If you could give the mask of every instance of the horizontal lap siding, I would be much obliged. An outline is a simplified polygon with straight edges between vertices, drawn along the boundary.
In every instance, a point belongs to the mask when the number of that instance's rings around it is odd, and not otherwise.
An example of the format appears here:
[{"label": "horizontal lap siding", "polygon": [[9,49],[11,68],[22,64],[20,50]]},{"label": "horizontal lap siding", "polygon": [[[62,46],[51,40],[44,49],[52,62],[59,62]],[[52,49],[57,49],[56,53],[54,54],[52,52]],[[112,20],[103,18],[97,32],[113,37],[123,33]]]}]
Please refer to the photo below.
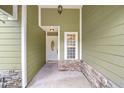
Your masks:
[{"label": "horizontal lap siding", "polygon": [[21,69],[21,28],[17,21],[6,21],[6,23],[4,24],[0,22],[0,69],[4,70],[5,69]]},{"label": "horizontal lap siding", "polygon": [[84,6],[83,9],[83,57],[85,61],[99,71],[109,79],[111,80],[121,87],[124,87],[124,6]]},{"label": "horizontal lap siding", "polygon": [[28,77],[27,75],[28,84],[37,73],[45,63],[46,62],[45,58],[46,59],[45,55],[46,57],[45,50],[46,52],[45,45],[46,45],[45,42],[46,40],[45,39],[46,37],[44,36],[46,36],[44,31],[38,26],[38,6],[34,5],[36,6],[27,6],[27,73]]}]

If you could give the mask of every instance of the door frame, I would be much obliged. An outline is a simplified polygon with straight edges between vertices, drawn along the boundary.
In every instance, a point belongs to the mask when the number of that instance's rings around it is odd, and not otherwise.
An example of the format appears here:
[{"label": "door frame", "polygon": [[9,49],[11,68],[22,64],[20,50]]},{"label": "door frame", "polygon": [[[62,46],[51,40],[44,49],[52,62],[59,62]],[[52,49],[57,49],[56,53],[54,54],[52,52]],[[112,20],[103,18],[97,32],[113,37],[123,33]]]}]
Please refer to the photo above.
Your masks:
[{"label": "door frame", "polygon": [[[60,59],[60,26],[56,26],[58,29],[58,62]],[[46,63],[48,63],[47,56],[47,47],[46,50]],[[47,30],[46,32],[46,47],[47,45]],[[44,28],[46,26],[41,26]],[[52,63],[56,63],[54,62],[49,62]],[[53,25],[53,27],[54,27],[54,26]]]},{"label": "door frame", "polygon": [[[79,59],[78,50],[79,45],[78,44],[78,32],[64,32],[64,60],[78,60]],[[76,36],[76,49],[75,54],[76,52],[75,57],[75,59],[67,59],[67,44],[66,40],[67,42],[66,36],[67,38],[67,34],[75,34]]]}]

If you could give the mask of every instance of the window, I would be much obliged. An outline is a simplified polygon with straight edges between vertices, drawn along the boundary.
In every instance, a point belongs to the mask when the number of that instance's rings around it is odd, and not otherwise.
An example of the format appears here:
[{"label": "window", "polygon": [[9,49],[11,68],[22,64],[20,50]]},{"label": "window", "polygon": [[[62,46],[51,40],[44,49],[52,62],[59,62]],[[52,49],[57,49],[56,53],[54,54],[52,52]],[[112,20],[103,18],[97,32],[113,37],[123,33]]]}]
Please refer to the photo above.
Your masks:
[{"label": "window", "polygon": [[73,60],[78,58],[78,52],[77,54],[78,46],[78,33],[76,32],[65,32],[65,46],[64,44],[65,48],[64,46],[65,50],[64,48],[65,52],[65,59],[68,60]]}]

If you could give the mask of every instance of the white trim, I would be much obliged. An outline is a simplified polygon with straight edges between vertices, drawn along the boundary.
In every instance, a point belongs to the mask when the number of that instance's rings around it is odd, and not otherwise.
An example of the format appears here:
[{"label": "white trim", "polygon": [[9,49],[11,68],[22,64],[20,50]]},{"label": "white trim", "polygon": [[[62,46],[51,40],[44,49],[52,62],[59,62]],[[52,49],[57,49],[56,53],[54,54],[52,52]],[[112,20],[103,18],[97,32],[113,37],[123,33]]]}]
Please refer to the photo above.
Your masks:
[{"label": "white trim", "polygon": [[[64,9],[80,9],[82,6],[83,5],[62,5]],[[42,8],[57,8],[59,6],[57,5],[39,5],[41,9]]]},{"label": "white trim", "polygon": [[38,6],[38,24],[41,29],[42,29],[41,22],[41,8],[42,7]]},{"label": "white trim", "polygon": [[[13,9],[14,9],[12,13],[12,15],[8,13],[2,9],[0,9],[0,11],[6,15],[8,17],[7,20],[18,20],[14,17],[16,16],[14,16],[15,14],[18,18],[18,8],[17,7],[19,6],[14,6],[13,4]],[[13,15],[13,14],[14,14],[14,15]]]},{"label": "white trim", "polygon": [[13,5],[13,9],[12,16],[10,16],[9,15],[8,20],[18,20],[18,5]]},{"label": "white trim", "polygon": [[27,52],[26,47],[27,47],[26,44],[27,46],[26,42],[27,44],[26,40],[26,36],[27,28],[26,30],[27,26],[26,28],[27,24],[27,9],[26,5],[23,5],[22,8],[22,22],[21,26],[22,24],[21,29],[21,34],[22,32],[21,37],[21,59],[22,63],[21,61],[22,65],[22,87],[25,88],[27,84],[27,55],[26,50]]},{"label": "white trim", "polygon": [[[45,31],[46,35],[46,48],[47,46],[47,31]],[[47,58],[47,48],[46,51],[46,63],[48,63]]]},{"label": "white trim", "polygon": [[61,39],[60,32],[60,26],[58,26],[58,60],[60,60],[60,37]]},{"label": "white trim", "polygon": [[18,5],[13,5],[13,16],[16,21],[18,18]]},{"label": "white trim", "polygon": [[[58,60],[60,60],[60,26],[56,26],[58,29]],[[44,31],[46,32],[46,47],[47,45],[47,34],[46,27],[51,27],[49,26],[42,26]],[[48,63],[48,61],[47,58],[48,60],[47,55],[47,47],[46,49],[46,63]],[[53,27],[54,27],[54,26],[53,25]]]},{"label": "white trim", "polygon": [[80,60],[82,60],[82,6],[80,9]]},{"label": "white trim", "polygon": [[7,15],[11,16],[13,15],[11,15],[4,10],[0,8],[0,12],[1,12]]},{"label": "white trim", "polygon": [[[64,32],[64,60],[78,60],[79,56],[78,58],[78,32]],[[76,43],[76,50],[75,59],[67,59],[67,41],[66,37],[67,39],[67,34],[75,34],[76,36],[76,41],[75,39]]]}]

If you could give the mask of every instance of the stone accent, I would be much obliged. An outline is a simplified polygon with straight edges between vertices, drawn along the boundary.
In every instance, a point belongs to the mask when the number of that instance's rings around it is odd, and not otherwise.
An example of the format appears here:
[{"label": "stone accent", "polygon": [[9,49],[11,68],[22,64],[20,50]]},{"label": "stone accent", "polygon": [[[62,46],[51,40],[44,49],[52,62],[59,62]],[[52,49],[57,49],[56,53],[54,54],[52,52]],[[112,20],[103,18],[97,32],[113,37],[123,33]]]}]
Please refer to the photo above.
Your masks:
[{"label": "stone accent", "polygon": [[0,88],[21,88],[22,86],[21,72],[20,70],[0,70]]},{"label": "stone accent", "polygon": [[74,61],[70,60],[64,60],[66,61],[63,60],[61,61],[59,61],[58,64],[58,69],[61,71],[68,71],[66,70],[75,71],[81,71],[81,66],[80,68],[81,62],[78,60],[72,60]]},{"label": "stone accent", "polygon": [[119,87],[116,85],[111,81],[104,76],[93,68],[91,66],[84,62],[82,62],[81,66],[82,72],[86,77],[89,81],[93,87],[102,88],[110,88]]},{"label": "stone accent", "polygon": [[104,76],[89,65],[85,62],[77,60],[71,61],[65,60],[67,61],[59,61],[58,64],[58,69],[61,71],[68,71],[66,70],[73,71],[78,71],[82,72],[91,84],[92,87],[101,88],[114,88],[119,86],[116,85],[111,81]]}]

